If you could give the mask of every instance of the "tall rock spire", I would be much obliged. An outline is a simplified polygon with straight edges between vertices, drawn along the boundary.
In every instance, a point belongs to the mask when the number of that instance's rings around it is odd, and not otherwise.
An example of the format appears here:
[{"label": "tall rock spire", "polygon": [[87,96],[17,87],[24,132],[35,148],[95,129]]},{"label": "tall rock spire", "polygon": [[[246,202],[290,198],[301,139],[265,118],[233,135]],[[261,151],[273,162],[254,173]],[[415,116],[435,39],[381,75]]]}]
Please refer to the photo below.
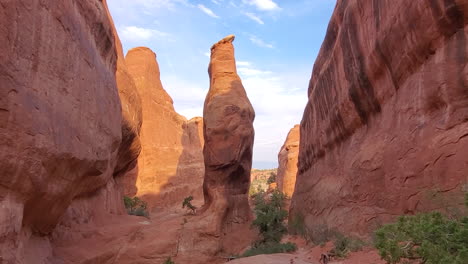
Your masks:
[{"label": "tall rock spire", "polygon": [[205,205],[200,211],[204,212],[209,211],[218,216],[217,220],[220,227],[224,229],[235,223],[247,223],[251,219],[251,215],[248,200],[248,191],[250,184],[250,174],[252,163],[252,153],[254,138],[254,132],[253,123],[255,115],[254,110],[249,100],[236,70],[233,42],[234,36],[230,35],[212,46],[211,51],[211,59],[209,67],[210,88],[205,100],[203,117],[204,121],[204,134],[205,144],[203,152],[205,164],[204,191]]}]

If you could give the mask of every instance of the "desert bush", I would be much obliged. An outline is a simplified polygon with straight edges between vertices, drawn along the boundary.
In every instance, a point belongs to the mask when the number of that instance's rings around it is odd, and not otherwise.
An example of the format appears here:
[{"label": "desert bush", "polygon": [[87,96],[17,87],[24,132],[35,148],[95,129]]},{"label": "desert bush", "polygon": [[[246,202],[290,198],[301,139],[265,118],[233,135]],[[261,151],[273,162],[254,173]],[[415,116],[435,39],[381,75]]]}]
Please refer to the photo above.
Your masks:
[{"label": "desert bush", "polygon": [[275,190],[271,195],[270,199],[265,199],[265,195],[258,195],[255,197],[254,204],[255,206],[254,211],[256,218],[253,222],[253,226],[257,227],[259,231],[262,238],[260,242],[264,243],[271,242],[279,242],[283,236],[287,231],[284,221],[287,219],[288,213],[284,208],[284,204],[286,197],[281,191]]},{"label": "desert bush", "polygon": [[267,184],[270,184],[276,182],[276,178],[277,174],[275,172],[271,172],[270,175],[270,176],[267,181]]},{"label": "desert bush", "polygon": [[297,250],[297,246],[293,243],[289,242],[285,243],[268,243],[260,244],[255,247],[253,247],[245,252],[243,253],[242,257],[246,257],[258,255],[263,254],[269,254],[282,253],[293,252]]},{"label": "desert bush", "polygon": [[398,263],[403,259],[418,260],[422,263],[433,264],[443,263],[460,264],[468,263],[468,217],[464,217],[460,219],[450,219],[438,212],[432,212],[418,214],[414,216],[401,216],[396,223],[386,224],[376,231],[375,245],[383,259],[389,263]]},{"label": "desert bush", "polygon": [[281,192],[275,189],[269,198],[264,193],[261,195],[256,195],[254,198],[254,212],[256,217],[251,226],[258,228],[261,238],[253,244],[251,249],[247,250],[242,256],[251,256],[261,254],[267,254],[296,251],[296,245],[292,243],[281,243],[282,236],[288,232],[284,222],[287,218],[288,214],[284,207],[286,196]]},{"label": "desert bush", "polygon": [[149,214],[147,210],[147,203],[144,201],[135,196],[136,197],[131,198],[127,196],[124,196],[123,201],[128,214],[131,215],[142,216],[149,217]]},{"label": "desert bush", "polygon": [[353,252],[361,250],[362,248],[365,244],[362,240],[355,238],[344,236],[345,235],[339,233],[335,233],[335,238],[333,242],[334,246],[332,250],[331,249],[330,254],[338,258],[346,258],[349,252]]},{"label": "desert bush", "polygon": [[187,207],[193,214],[195,213],[197,208],[191,204],[192,199],[193,201],[193,196],[189,196],[185,198],[184,199],[182,203],[182,208],[183,208]]}]

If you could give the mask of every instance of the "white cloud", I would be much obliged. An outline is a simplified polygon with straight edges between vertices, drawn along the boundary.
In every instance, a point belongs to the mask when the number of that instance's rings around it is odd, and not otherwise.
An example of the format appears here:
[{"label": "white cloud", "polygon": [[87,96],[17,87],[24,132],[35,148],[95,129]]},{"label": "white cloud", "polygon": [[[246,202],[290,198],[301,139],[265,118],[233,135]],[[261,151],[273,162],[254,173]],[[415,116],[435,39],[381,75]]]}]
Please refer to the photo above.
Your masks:
[{"label": "white cloud", "polygon": [[[255,110],[256,114],[254,125],[256,137],[254,147],[254,160],[257,164],[264,163],[273,164],[277,159],[277,155],[286,138],[289,131],[294,125],[299,123],[305,106],[307,102],[307,75],[302,72],[289,74],[284,72],[280,75],[266,70],[259,70],[260,74],[254,75],[245,75],[241,74],[242,83]],[[304,73],[310,70],[304,69]]]},{"label": "white cloud", "polygon": [[259,17],[252,13],[245,12],[247,13],[244,13],[247,17],[256,22],[263,25],[264,23]]},{"label": "white cloud", "polygon": [[220,0],[211,0],[211,2],[217,5],[220,5]]},{"label": "white cloud", "polygon": [[264,11],[268,11],[279,10],[281,9],[274,1],[270,0],[243,0],[243,2],[247,4],[256,6],[257,9]]},{"label": "white cloud", "polygon": [[270,71],[264,71],[252,68],[244,67],[239,67],[237,70],[240,75],[247,76],[248,76],[267,75],[273,73]]},{"label": "white cloud", "polygon": [[161,75],[161,80],[164,88],[173,99],[175,108],[178,113],[184,116],[189,119],[196,116],[202,116],[203,112],[203,108],[205,97],[208,91],[209,87],[203,87],[196,83],[192,81],[186,80],[183,76],[175,75]]},{"label": "white cloud", "polygon": [[221,18],[218,16],[210,9],[201,4],[198,4],[197,7],[206,14],[214,18]]},{"label": "white cloud", "polygon": [[260,47],[264,48],[268,48],[273,49],[274,47],[273,45],[264,41],[256,36],[252,35],[251,35],[249,39],[251,40],[251,42]]},{"label": "white cloud", "polygon": [[211,57],[211,53],[209,52],[205,52],[204,55],[209,58]]},{"label": "white cloud", "polygon": [[171,35],[168,33],[153,29],[133,26],[125,26],[127,27],[119,28],[119,33],[120,37],[128,41],[138,42],[139,41],[145,41],[149,40],[153,38],[169,38]]},{"label": "white cloud", "polygon": [[250,66],[251,64],[250,62],[246,61],[236,61],[236,65],[239,66]]}]

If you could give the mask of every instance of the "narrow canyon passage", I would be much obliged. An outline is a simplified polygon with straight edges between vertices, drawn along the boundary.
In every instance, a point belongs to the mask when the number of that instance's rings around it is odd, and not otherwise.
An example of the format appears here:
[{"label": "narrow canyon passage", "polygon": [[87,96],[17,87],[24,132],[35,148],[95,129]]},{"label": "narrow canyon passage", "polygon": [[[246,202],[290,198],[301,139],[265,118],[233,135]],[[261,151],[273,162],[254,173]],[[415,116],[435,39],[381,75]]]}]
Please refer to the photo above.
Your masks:
[{"label": "narrow canyon passage", "polygon": [[404,263],[408,258],[417,263],[467,263],[468,141],[468,0],[407,1],[403,0],[265,1],[250,0],[182,1],[65,0],[56,2],[39,0],[0,1],[0,94],[0,264],[126,264],[279,263],[312,264]]}]

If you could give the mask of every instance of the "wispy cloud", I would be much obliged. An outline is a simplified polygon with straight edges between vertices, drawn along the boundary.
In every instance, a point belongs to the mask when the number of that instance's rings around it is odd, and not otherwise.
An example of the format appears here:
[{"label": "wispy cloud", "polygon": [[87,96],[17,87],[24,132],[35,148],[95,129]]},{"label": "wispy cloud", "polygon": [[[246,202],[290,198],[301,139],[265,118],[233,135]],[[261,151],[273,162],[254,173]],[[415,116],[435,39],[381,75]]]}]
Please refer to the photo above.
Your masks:
[{"label": "wispy cloud", "polygon": [[247,13],[244,13],[247,17],[256,22],[262,25],[265,23],[257,16],[255,14],[246,12]]},{"label": "wispy cloud", "polygon": [[135,26],[128,26],[121,28],[119,31],[121,38],[125,39],[126,40],[136,42],[141,41],[145,41],[149,40],[153,38],[167,38],[171,36],[169,33],[164,32],[157,30],[148,28],[144,28]]},{"label": "wispy cloud", "polygon": [[[190,5],[187,0],[134,0],[132,1],[136,4],[141,5],[148,9],[164,9],[175,10],[177,5],[179,4],[187,6],[191,6]],[[117,1],[121,1],[123,0],[119,0]]]},{"label": "wispy cloud", "polygon": [[270,11],[279,10],[281,9],[274,1],[270,0],[243,0],[243,2],[247,4],[256,6],[257,9],[264,11]]},{"label": "wispy cloud", "polygon": [[197,7],[206,14],[214,18],[221,18],[217,15],[210,9],[201,4],[198,4]]},{"label": "wispy cloud", "polygon": [[249,66],[252,64],[248,61],[236,61],[236,65],[239,66]]},{"label": "wispy cloud", "polygon": [[264,71],[253,68],[245,67],[240,67],[237,69],[240,75],[247,76],[251,76],[268,75],[273,73],[270,71]]},{"label": "wispy cloud", "polygon": [[249,39],[250,39],[252,43],[260,47],[264,48],[268,48],[273,49],[274,47],[273,45],[264,41],[256,36],[252,35],[251,35]]},{"label": "wispy cloud", "polygon": [[211,2],[217,5],[220,5],[220,0],[211,0]]},{"label": "wispy cloud", "polygon": [[[240,73],[243,85],[256,112],[256,116],[254,124],[256,135],[262,135],[256,137],[254,148],[254,159],[257,166],[261,161],[266,162],[275,163],[277,159],[277,155],[290,129],[296,124],[300,122],[300,117],[307,102],[306,92],[298,87],[306,87],[307,81],[307,74],[304,74],[300,68],[300,74],[283,72],[280,74],[277,72],[271,72],[260,67],[254,69],[255,71],[248,71],[253,75],[247,75]],[[257,70],[258,74],[252,74]]]}]

